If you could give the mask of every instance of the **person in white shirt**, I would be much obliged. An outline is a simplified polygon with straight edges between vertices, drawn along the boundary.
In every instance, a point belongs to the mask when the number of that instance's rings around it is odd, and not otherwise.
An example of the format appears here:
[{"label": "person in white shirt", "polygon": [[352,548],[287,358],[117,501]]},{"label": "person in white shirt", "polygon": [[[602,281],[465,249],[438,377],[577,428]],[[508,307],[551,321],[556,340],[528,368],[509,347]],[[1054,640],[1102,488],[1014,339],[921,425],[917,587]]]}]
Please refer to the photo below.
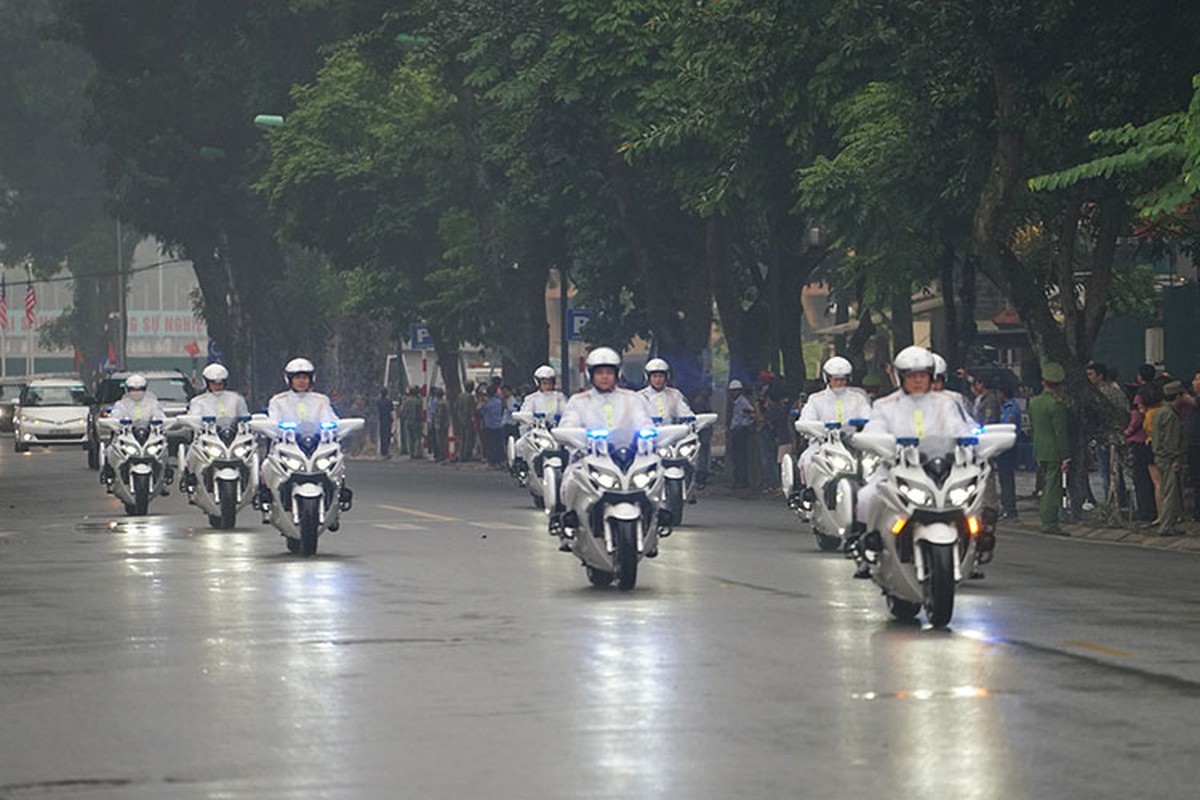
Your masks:
[{"label": "person in white shirt", "polygon": [[268,406],[268,418],[276,422],[285,421],[318,426],[323,423],[336,422],[338,418],[327,396],[311,390],[314,380],[315,368],[311,362],[303,358],[296,358],[288,362],[284,370],[289,390],[277,394],[270,399]]},{"label": "person in white shirt", "polygon": [[125,395],[113,405],[109,417],[119,420],[129,420],[135,425],[144,425],[153,420],[164,420],[166,416],[156,396],[146,388],[148,384],[146,378],[139,374],[132,374],[125,381]]},{"label": "person in white shirt", "polygon": [[238,393],[226,389],[229,373],[226,367],[218,363],[207,365],[202,373],[208,391],[192,398],[188,403],[187,414],[202,417],[215,417],[219,422],[249,416],[249,411],[245,399]]},{"label": "person in white shirt", "polygon": [[[827,388],[810,396],[801,409],[800,420],[845,424],[853,420],[867,420],[871,411],[871,402],[867,394],[860,389],[849,387],[853,369],[850,361],[840,356],[833,356],[822,365],[822,375]],[[811,439],[799,458],[800,481],[794,491],[800,493],[801,503],[810,508],[814,499],[812,491],[808,484],[812,460],[821,445]]]},{"label": "person in white shirt", "polygon": [[668,385],[670,369],[668,362],[660,358],[653,358],[646,363],[644,370],[648,385],[641,390],[640,394],[645,397],[654,418],[664,424],[671,424],[687,419],[693,418],[694,414],[682,392]]},{"label": "person in white shirt", "polygon": [[[536,415],[543,415],[546,427],[552,427],[557,423],[564,411],[568,402],[566,396],[556,389],[557,371],[549,365],[543,365],[534,370],[534,378],[539,390],[524,396],[519,410]],[[532,426],[523,423],[520,427],[520,436],[516,441],[515,454],[518,459],[526,460],[529,455],[526,445],[525,436]]]},{"label": "person in white shirt", "polygon": [[[637,393],[617,386],[621,357],[614,349],[599,346],[588,354],[585,363],[591,385],[590,390],[573,395],[567,404],[559,424],[563,427],[582,427],[590,430],[603,429],[608,431],[609,441],[619,446],[631,444],[639,430],[653,425],[652,415],[644,397]],[[569,553],[570,545],[562,520],[562,513],[551,514],[550,531],[562,535],[560,549]],[[571,484],[584,462],[577,461],[568,467],[564,475],[560,492],[564,500],[568,495]]]}]

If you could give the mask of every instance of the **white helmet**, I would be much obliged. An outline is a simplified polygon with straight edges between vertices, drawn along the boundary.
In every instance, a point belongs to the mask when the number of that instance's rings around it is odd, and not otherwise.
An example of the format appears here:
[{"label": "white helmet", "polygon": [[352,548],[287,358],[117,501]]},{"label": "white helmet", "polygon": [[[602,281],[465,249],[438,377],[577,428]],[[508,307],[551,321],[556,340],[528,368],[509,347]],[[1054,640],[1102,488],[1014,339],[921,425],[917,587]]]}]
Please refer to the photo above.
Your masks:
[{"label": "white helmet", "polygon": [[304,373],[308,374],[312,380],[315,376],[315,367],[310,361],[304,358],[294,358],[286,364],[284,369],[285,375],[285,379],[289,384],[293,375]]},{"label": "white helmet", "polygon": [[914,345],[903,349],[894,357],[893,366],[898,376],[902,379],[907,372],[928,372],[932,377],[935,367],[933,353],[922,347]]},{"label": "white helmet", "polygon": [[839,356],[833,356],[826,361],[822,368],[823,377],[827,385],[831,378],[844,378],[848,379],[852,376],[853,368],[851,362],[846,358]]},{"label": "white helmet", "polygon": [[222,365],[218,363],[212,363],[205,367],[202,372],[202,376],[206,382],[227,382],[229,375],[228,370]]},{"label": "white helmet", "polygon": [[557,372],[551,365],[543,365],[534,370],[533,375],[536,383],[542,380],[557,380]]},{"label": "white helmet", "polygon": [[934,363],[934,370],[933,375],[935,379],[944,379],[947,373],[948,367],[947,363],[943,357],[935,352],[931,352]]},{"label": "white helmet", "polygon": [[661,358],[653,358],[648,361],[644,368],[644,372],[648,379],[650,374],[655,372],[670,373],[670,367],[667,361]]},{"label": "white helmet", "polygon": [[146,390],[148,384],[146,378],[140,374],[133,374],[128,376],[125,382],[125,388],[130,391]]},{"label": "white helmet", "polygon": [[585,360],[585,364],[587,372],[590,377],[594,369],[599,366],[610,366],[619,372],[622,362],[621,356],[614,349],[606,347],[598,347],[589,352]]},{"label": "white helmet", "polygon": [[729,390],[739,390],[743,389],[743,383],[738,379],[734,379],[729,382],[728,387]]}]

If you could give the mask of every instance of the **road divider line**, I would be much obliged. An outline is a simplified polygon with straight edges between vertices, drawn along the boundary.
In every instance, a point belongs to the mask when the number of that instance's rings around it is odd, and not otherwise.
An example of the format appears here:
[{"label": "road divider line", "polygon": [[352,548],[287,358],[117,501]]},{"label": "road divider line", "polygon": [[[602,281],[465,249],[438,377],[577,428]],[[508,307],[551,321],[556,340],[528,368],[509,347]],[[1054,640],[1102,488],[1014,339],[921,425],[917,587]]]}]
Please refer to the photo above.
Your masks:
[{"label": "road divider line", "polygon": [[498,522],[471,522],[469,524],[475,527],[486,529],[503,530],[517,530],[522,531],[529,530],[529,526],[524,526]]},{"label": "road divider line", "polygon": [[458,518],[439,515],[414,509],[392,505],[384,504],[380,504],[375,507],[382,509],[394,511],[434,521],[446,522],[459,521]]},{"label": "road divider line", "polygon": [[1094,643],[1083,641],[1072,640],[1063,642],[1065,646],[1078,648],[1092,651],[1115,657],[1129,657],[1136,654],[1132,651],[1110,647]]}]

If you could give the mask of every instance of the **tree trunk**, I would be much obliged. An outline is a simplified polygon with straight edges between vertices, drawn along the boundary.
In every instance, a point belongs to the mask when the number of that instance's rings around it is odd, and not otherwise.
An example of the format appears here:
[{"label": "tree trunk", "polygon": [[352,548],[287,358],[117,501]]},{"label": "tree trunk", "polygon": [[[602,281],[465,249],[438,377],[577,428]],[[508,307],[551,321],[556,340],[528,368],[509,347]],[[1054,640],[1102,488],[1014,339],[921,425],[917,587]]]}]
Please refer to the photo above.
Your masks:
[{"label": "tree trunk", "polygon": [[906,287],[895,291],[892,298],[892,340],[893,354],[914,344],[912,306],[911,293]]}]

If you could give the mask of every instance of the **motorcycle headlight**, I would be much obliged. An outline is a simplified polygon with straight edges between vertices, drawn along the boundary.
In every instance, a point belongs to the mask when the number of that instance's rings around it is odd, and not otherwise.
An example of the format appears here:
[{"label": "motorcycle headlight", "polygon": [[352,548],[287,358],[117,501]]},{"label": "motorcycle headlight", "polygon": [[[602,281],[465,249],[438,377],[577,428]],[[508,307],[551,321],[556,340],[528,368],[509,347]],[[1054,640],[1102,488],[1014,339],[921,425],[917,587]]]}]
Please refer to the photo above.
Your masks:
[{"label": "motorcycle headlight", "polygon": [[203,445],[203,452],[211,459],[219,459],[224,453],[224,448],[220,445],[214,442],[205,442]]},{"label": "motorcycle headlight", "polygon": [[854,464],[846,457],[835,453],[830,460],[831,466],[838,472],[848,472],[853,471]]},{"label": "motorcycle headlight", "polygon": [[119,449],[127,456],[135,456],[139,451],[139,447],[135,442],[124,441],[119,443]]},{"label": "motorcycle headlight", "polygon": [[251,456],[255,449],[255,446],[253,442],[244,442],[234,446],[233,451],[234,457],[240,460],[246,460]]},{"label": "motorcycle headlight", "polygon": [[657,467],[651,467],[635,474],[632,477],[631,482],[634,487],[640,490],[647,488],[653,481],[657,474]]},{"label": "motorcycle headlight", "polygon": [[966,485],[953,488],[949,493],[948,497],[951,504],[957,506],[961,506],[966,505],[976,492],[977,484],[973,482]]},{"label": "motorcycle headlight", "polygon": [[690,459],[697,453],[699,446],[697,442],[686,442],[680,446],[679,451],[681,457],[685,459]]},{"label": "motorcycle headlight", "polygon": [[596,483],[606,489],[615,489],[619,485],[619,481],[615,476],[603,471],[593,468],[589,468],[589,477]]},{"label": "motorcycle headlight", "polygon": [[671,455],[671,451],[669,447],[664,446],[658,448],[657,451],[658,456],[662,458],[669,458]]},{"label": "motorcycle headlight", "polygon": [[315,462],[315,465],[318,471],[324,472],[328,472],[335,466],[338,461],[338,455],[334,454],[329,455],[318,458]]},{"label": "motorcycle headlight", "polygon": [[305,462],[296,457],[286,454],[279,454],[279,462],[289,471],[293,472],[303,470],[305,466]]},{"label": "motorcycle headlight", "polygon": [[164,441],[150,442],[146,446],[146,454],[152,457],[157,457],[162,454],[166,446]]},{"label": "motorcycle headlight", "polygon": [[906,498],[911,503],[916,506],[925,506],[930,504],[932,500],[931,495],[924,489],[904,483],[900,483],[898,487],[900,494]]}]

